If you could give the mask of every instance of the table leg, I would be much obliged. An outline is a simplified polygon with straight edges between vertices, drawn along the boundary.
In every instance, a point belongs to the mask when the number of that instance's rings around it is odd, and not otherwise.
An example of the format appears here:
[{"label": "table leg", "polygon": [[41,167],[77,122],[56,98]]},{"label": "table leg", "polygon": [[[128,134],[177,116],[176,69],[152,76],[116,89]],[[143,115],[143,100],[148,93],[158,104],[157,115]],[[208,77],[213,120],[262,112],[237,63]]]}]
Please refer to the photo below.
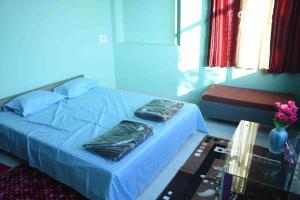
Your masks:
[{"label": "table leg", "polygon": [[223,173],[221,184],[220,193],[220,200],[227,200],[229,199],[231,195],[232,179],[232,175],[227,173]]}]

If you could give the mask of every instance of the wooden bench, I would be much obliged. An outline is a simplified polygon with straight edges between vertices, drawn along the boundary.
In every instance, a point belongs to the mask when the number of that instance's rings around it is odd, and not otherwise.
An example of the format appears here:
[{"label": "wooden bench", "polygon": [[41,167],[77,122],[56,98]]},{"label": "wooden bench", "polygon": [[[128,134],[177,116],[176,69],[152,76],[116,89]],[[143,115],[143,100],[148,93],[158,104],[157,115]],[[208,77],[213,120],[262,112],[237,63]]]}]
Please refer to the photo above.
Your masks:
[{"label": "wooden bench", "polygon": [[241,120],[245,120],[252,121],[265,124],[273,124],[272,120],[276,111],[274,103],[278,101],[285,103],[289,100],[295,100],[295,95],[291,94],[265,91],[260,90],[226,86],[218,84],[214,84],[204,93],[200,102],[200,108],[204,116],[209,118],[213,118],[237,122]]}]

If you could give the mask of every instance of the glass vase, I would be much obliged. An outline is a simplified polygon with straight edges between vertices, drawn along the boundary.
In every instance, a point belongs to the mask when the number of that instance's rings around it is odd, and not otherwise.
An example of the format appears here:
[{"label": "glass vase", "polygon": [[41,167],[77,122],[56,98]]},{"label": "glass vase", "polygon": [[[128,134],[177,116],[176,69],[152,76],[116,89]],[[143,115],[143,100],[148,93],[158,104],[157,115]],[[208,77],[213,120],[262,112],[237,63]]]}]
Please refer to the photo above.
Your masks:
[{"label": "glass vase", "polygon": [[283,150],[283,148],[286,143],[288,139],[288,134],[286,130],[287,127],[278,127],[277,125],[277,127],[271,130],[269,137],[269,149],[271,153],[276,154],[280,154]]}]

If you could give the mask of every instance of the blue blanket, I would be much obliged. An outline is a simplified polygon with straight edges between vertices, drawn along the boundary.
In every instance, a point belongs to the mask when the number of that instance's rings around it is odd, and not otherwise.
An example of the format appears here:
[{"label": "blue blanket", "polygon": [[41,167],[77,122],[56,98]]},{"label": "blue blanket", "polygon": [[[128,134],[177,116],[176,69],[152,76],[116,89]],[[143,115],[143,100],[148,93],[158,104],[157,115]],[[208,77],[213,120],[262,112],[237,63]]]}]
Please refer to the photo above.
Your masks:
[{"label": "blue blanket", "polygon": [[[69,100],[65,100],[24,118],[9,112],[0,112],[0,148],[27,160],[31,166],[35,167],[64,183],[72,187],[90,199],[136,199],[145,188],[160,172],[169,162],[180,147],[196,129],[206,132],[206,128],[199,108],[193,104],[185,103],[182,109],[171,119],[166,122],[155,122],[139,119],[134,115],[134,111],[141,106],[155,98],[151,96],[99,87],[97,87],[82,95]],[[153,126],[153,135],[118,162],[110,161],[87,151],[83,149],[82,145],[103,134],[123,120],[130,120],[144,123]]]}]

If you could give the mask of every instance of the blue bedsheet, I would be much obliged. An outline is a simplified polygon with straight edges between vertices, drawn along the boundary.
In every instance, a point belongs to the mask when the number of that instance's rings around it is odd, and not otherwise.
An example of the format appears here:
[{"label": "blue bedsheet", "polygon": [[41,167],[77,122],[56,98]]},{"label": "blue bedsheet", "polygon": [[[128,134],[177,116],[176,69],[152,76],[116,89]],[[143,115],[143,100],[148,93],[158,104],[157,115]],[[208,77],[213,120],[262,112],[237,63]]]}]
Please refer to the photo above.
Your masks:
[{"label": "blue bedsheet", "polygon": [[[97,87],[82,95],[69,100],[65,100],[24,118],[9,112],[0,112],[0,139],[1,149],[11,152],[28,161],[30,165],[37,168],[64,183],[74,188],[89,199],[135,199],[169,162],[179,148],[191,134],[198,130],[206,132],[206,128],[199,108],[193,104],[185,103],[182,109],[169,121],[162,123],[153,122],[137,118],[133,113],[137,108],[153,99],[155,97],[134,93]],[[105,132],[124,119],[146,123],[154,127],[154,134],[126,156],[118,162],[110,161],[83,149],[82,145]]]}]

